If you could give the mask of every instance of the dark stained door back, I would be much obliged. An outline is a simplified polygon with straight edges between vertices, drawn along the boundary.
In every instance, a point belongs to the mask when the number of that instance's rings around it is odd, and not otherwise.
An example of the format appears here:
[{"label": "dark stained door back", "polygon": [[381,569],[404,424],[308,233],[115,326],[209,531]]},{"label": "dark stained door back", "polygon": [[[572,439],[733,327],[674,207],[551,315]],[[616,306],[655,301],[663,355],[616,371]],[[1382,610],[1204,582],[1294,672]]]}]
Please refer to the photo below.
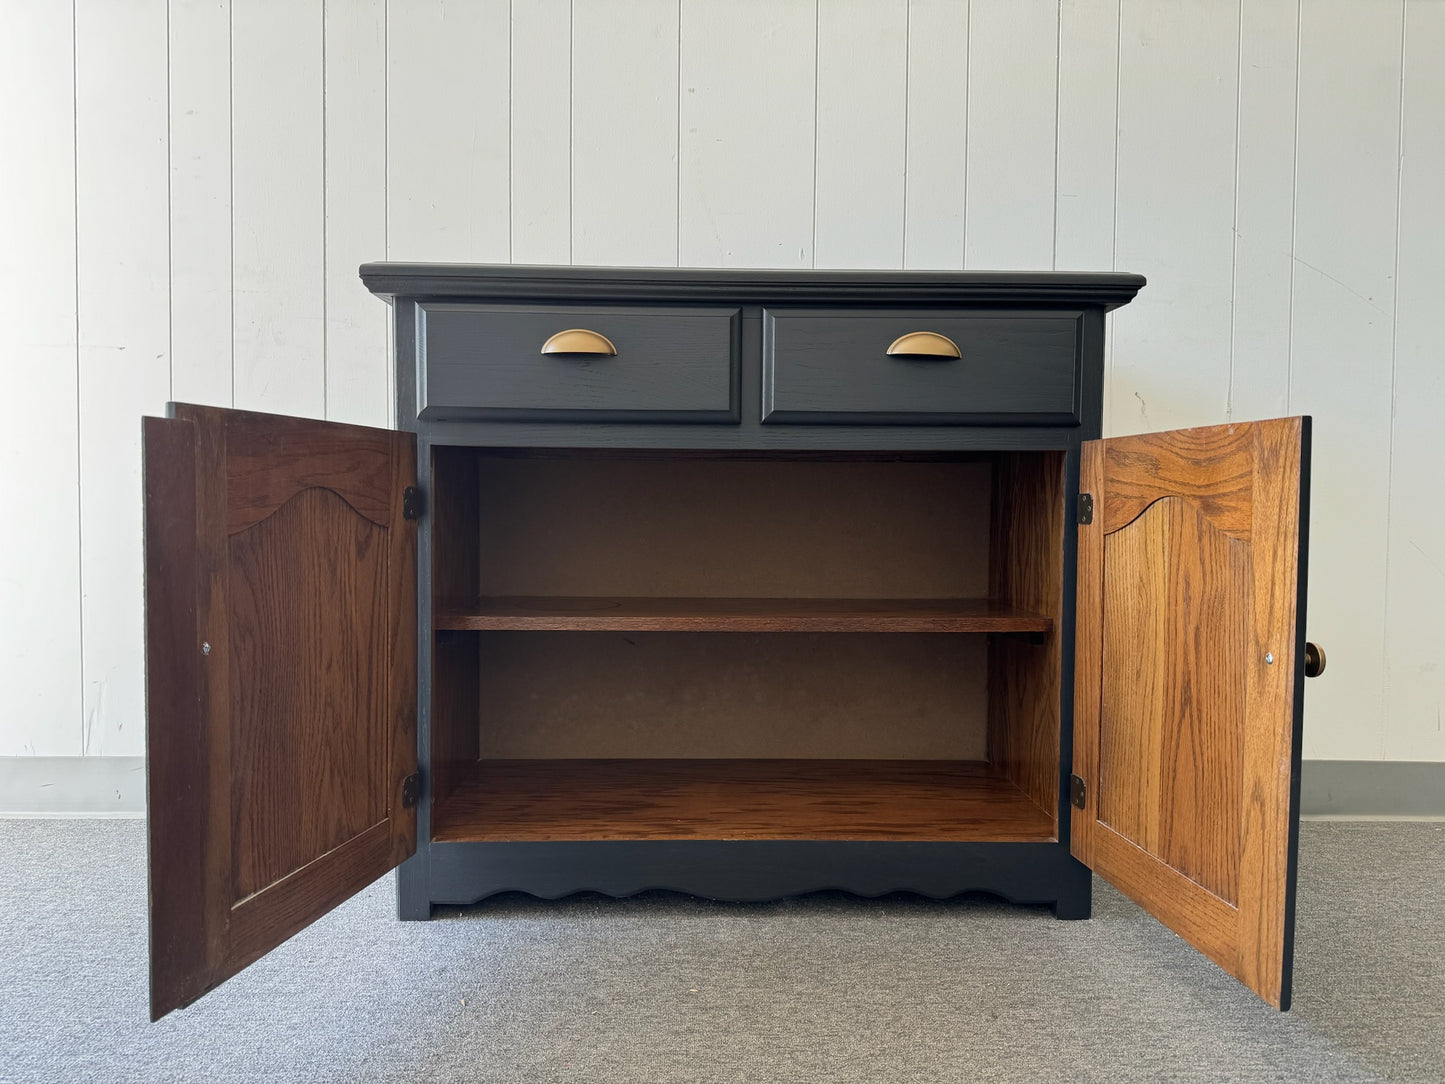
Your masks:
[{"label": "dark stained door back", "polygon": [[415,442],[411,434],[177,403],[172,419],[145,418],[145,456],[152,1017],[190,1003],[414,853],[417,822],[405,782],[416,770],[416,527],[402,513],[403,491],[415,483]]}]

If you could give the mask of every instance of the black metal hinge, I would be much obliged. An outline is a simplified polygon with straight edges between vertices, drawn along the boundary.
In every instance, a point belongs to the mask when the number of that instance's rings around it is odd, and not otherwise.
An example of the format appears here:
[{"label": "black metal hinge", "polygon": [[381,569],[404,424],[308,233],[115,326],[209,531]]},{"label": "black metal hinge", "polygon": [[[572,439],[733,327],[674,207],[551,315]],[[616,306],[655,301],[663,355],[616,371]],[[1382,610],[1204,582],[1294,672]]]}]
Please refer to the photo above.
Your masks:
[{"label": "black metal hinge", "polygon": [[1094,502],[1091,493],[1080,493],[1078,498],[1077,513],[1077,522],[1081,525],[1088,525],[1093,522]]},{"label": "black metal hinge", "polygon": [[1080,809],[1084,809],[1086,798],[1086,785],[1084,780],[1075,774],[1070,776],[1070,800],[1072,805]]},{"label": "black metal hinge", "polygon": [[409,520],[419,520],[425,512],[425,499],[423,491],[419,487],[409,486],[404,489],[402,506],[404,519]]},{"label": "black metal hinge", "polygon": [[403,782],[402,789],[402,808],[414,808],[419,802],[421,788],[421,776],[419,772],[415,772],[407,777]]}]

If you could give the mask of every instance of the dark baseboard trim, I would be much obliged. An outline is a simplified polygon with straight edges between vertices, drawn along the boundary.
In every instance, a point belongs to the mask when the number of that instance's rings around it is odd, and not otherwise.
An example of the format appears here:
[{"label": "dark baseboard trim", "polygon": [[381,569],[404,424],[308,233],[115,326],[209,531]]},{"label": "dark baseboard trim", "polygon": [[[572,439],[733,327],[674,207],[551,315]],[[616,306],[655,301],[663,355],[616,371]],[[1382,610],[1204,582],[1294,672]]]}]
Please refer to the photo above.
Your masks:
[{"label": "dark baseboard trim", "polygon": [[1445,762],[1305,760],[1302,766],[1301,791],[1301,815],[1405,817],[1445,817]]}]

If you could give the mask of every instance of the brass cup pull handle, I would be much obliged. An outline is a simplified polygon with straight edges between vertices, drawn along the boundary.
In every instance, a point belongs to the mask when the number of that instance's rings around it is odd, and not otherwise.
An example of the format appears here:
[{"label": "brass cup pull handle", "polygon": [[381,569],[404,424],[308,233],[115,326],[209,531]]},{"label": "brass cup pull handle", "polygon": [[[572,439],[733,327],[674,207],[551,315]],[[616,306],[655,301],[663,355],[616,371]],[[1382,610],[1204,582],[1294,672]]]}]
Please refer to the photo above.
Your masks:
[{"label": "brass cup pull handle", "polygon": [[552,334],[541,347],[541,354],[559,354],[617,356],[617,348],[606,336],[594,331],[583,329],[568,329]]},{"label": "brass cup pull handle", "polygon": [[1320,676],[1326,670],[1326,656],[1324,650],[1315,643],[1307,642],[1304,651],[1304,672],[1306,677],[1312,678]]},{"label": "brass cup pull handle", "polygon": [[959,359],[962,355],[956,343],[948,337],[934,332],[920,331],[906,334],[896,339],[886,350],[886,355],[893,356],[923,357],[938,359]]}]

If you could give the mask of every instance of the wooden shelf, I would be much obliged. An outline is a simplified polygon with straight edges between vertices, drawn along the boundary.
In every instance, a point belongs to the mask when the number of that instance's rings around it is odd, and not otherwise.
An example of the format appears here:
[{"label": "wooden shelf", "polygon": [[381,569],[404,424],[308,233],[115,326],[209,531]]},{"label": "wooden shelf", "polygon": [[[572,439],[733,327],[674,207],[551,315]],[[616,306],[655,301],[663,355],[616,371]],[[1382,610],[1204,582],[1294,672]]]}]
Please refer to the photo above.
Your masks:
[{"label": "wooden shelf", "polygon": [[1053,841],[1053,816],[1036,806],[1015,784],[991,774],[986,763],[969,761],[821,760],[492,760],[467,763],[452,775],[453,783],[434,803],[432,838],[437,841],[526,841],[656,839],[747,839]]},{"label": "wooden shelf", "polygon": [[1046,633],[1053,629],[1053,618],[987,599],[801,599],[589,597],[508,597],[487,597],[465,605],[438,604],[434,627],[440,630],[504,631],[863,632],[983,633]]}]

